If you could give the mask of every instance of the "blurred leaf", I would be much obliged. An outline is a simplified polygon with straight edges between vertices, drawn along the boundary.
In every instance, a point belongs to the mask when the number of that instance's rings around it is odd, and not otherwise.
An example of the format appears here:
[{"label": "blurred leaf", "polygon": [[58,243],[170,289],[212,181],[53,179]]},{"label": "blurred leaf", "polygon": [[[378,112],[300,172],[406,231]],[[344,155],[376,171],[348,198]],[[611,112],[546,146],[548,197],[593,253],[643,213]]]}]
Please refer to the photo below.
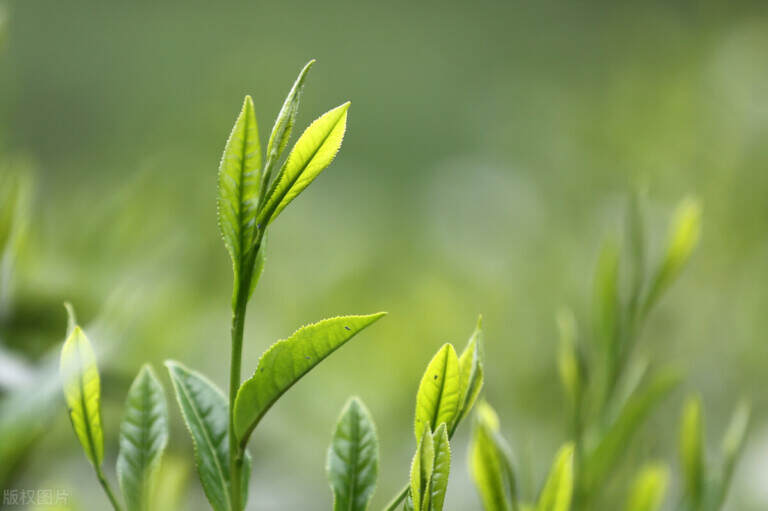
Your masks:
[{"label": "blurred leaf", "polygon": [[750,420],[751,408],[747,401],[741,401],[737,406],[724,435],[722,443],[722,448],[723,465],[722,474],[717,493],[716,509],[722,506],[729,490],[736,464],[742,452]]},{"label": "blurred leaf", "polygon": [[632,191],[627,209],[626,220],[628,236],[628,252],[630,264],[630,278],[629,307],[633,315],[636,311],[640,297],[643,290],[643,284],[645,279],[646,263],[646,255],[644,225],[641,207],[641,193],[636,190]]},{"label": "blurred leaf", "polygon": [[620,251],[618,245],[612,240],[607,240],[602,247],[596,270],[594,287],[595,299],[595,323],[602,350],[607,354],[614,355],[617,348],[616,344],[617,340],[616,336],[618,327],[619,313],[618,279]]},{"label": "blurred leaf", "polygon": [[460,381],[459,414],[454,423],[450,432],[451,436],[460,422],[467,416],[473,407],[482,389],[484,381],[484,375],[482,349],[483,334],[482,327],[482,317],[479,316],[475,330],[469,340],[458,361]]},{"label": "blurred leaf", "polygon": [[182,503],[187,492],[189,473],[189,467],[188,460],[179,456],[174,456],[169,454],[164,457],[158,479],[157,487],[162,489],[162,491],[156,491],[153,496],[153,500],[150,509],[160,511],[174,511],[182,509]]},{"label": "blurred leaf", "polygon": [[258,133],[258,128],[252,98],[246,96],[240,113],[225,146],[218,173],[218,222],[220,231],[232,260],[236,286],[241,285],[240,281],[255,238],[257,228],[256,217],[261,177],[260,170],[262,157]]},{"label": "blurred leaf", "polygon": [[[104,447],[100,403],[100,381],[96,358],[91,345],[85,334],[79,326],[75,325],[62,347],[60,363],[60,372],[67,405],[71,422],[76,435],[85,452],[86,456],[93,466],[98,469],[103,461]],[[70,317],[70,322],[74,324],[74,318]]]},{"label": "blurred leaf", "polygon": [[494,410],[486,402],[480,402],[477,407],[476,416],[469,449],[469,465],[471,475],[480,496],[485,511],[508,511],[517,509],[517,496],[515,479],[508,453],[508,449],[501,438],[499,431],[499,420]]},{"label": "blurred leaf", "polygon": [[379,443],[373,419],[364,404],[354,396],[346,404],[337,423],[327,457],[327,471],[334,497],[334,511],[365,511],[375,490],[378,475]]},{"label": "blurred leaf", "polygon": [[562,309],[557,315],[557,323],[560,336],[560,344],[558,354],[558,368],[562,385],[571,406],[574,411],[578,406],[582,389],[582,382],[583,378],[582,373],[582,363],[576,342],[576,321],[572,311],[569,309]]},{"label": "blurred leaf", "polygon": [[[30,173],[21,169],[12,172],[0,173],[0,319],[9,315],[12,301],[13,279],[16,262],[20,255],[23,244],[27,234],[30,219],[33,185]],[[0,23],[4,14],[0,11]]]},{"label": "blurred leaf", "polygon": [[664,397],[666,397],[681,379],[677,373],[669,371],[664,371],[654,376],[650,383],[643,388],[636,391],[627,401],[618,416],[602,435],[597,445],[586,457],[581,475],[583,485],[588,489],[594,488],[601,483],[608,472],[619,458],[634,434]]},{"label": "blurred leaf", "polygon": [[294,126],[307,73],[315,62],[314,58],[306,64],[300,73],[287,96],[273,126],[268,143],[266,154],[266,160],[263,186],[268,186],[274,164],[276,164],[288,143]]},{"label": "blurred leaf", "polygon": [[684,406],[681,419],[680,438],[680,453],[686,492],[695,504],[700,502],[703,496],[705,475],[704,456],[703,423],[700,397],[689,397]]},{"label": "blurred leaf", "polygon": [[459,410],[460,388],[459,361],[454,347],[450,344],[444,344],[430,362],[422,378],[417,392],[414,429],[417,441],[422,437],[425,429],[435,431],[440,424],[445,423],[448,427],[452,427],[458,415]]},{"label": "blurred leaf", "polygon": [[163,387],[149,365],[144,365],[133,382],[129,390],[124,410],[124,414],[120,429],[120,448],[117,464],[117,472],[120,485],[128,511],[147,511],[150,507],[150,503],[156,483],[162,456],[168,441],[168,409]]},{"label": "blurred leaf", "polygon": [[[241,511],[233,509],[230,497],[230,483],[228,437],[228,407],[226,398],[222,392],[204,376],[187,368],[175,361],[167,361],[166,364],[184,420],[193,440],[196,465],[205,494],[215,511]],[[243,503],[247,501],[248,482],[250,475],[251,459],[246,451],[242,474]]]},{"label": "blurred leaf", "polygon": [[257,224],[265,227],[277,218],[281,211],[313,181],[333,160],[341,145],[346,128],[347,114],[350,103],[348,102],[324,114],[310,125],[295,144],[287,160],[280,173],[276,178],[273,187],[267,195],[266,204],[260,209]]},{"label": "blurred leaf", "polygon": [[447,426],[443,423],[438,428],[433,435],[434,447],[434,466],[430,483],[429,497],[430,501],[428,511],[442,511],[449,480],[451,457],[451,450],[448,435]]},{"label": "blurred leaf", "polygon": [[345,316],[328,319],[300,328],[288,339],[278,341],[262,354],[253,376],[242,384],[237,394],[234,409],[235,432],[242,446],[245,447],[252,431],[270,408],[287,390],[313,368],[358,333],[385,315],[385,312],[364,316]]},{"label": "blurred leaf", "polygon": [[657,511],[661,508],[669,481],[669,471],[667,467],[661,464],[652,464],[643,468],[636,477],[634,481],[625,507],[626,511]]},{"label": "blurred leaf", "polygon": [[429,427],[423,429],[423,433],[418,443],[416,452],[411,466],[410,485],[410,493],[412,508],[415,511],[429,511],[429,487],[434,467],[434,462],[435,454],[433,437]]},{"label": "blurred leaf", "polygon": [[567,444],[561,448],[557,454],[546,483],[539,497],[536,507],[536,511],[568,511],[571,505],[571,501],[574,483],[573,459],[574,453],[574,446],[571,444]]}]

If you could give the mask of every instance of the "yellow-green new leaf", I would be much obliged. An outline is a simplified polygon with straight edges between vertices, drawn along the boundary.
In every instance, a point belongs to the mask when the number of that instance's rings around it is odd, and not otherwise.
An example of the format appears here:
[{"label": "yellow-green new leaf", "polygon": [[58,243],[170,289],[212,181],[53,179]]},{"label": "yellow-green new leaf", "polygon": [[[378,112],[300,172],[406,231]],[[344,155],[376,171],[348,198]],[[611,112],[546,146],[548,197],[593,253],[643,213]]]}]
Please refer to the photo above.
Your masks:
[{"label": "yellow-green new leaf", "polygon": [[669,471],[666,466],[659,464],[652,464],[643,468],[636,478],[633,484],[625,507],[626,511],[657,511],[661,508],[669,481]]},{"label": "yellow-green new leaf", "polygon": [[560,336],[560,342],[557,361],[560,378],[566,395],[571,406],[574,410],[578,407],[582,390],[583,366],[578,348],[576,334],[576,321],[572,311],[568,309],[562,309],[557,316],[557,323]]},{"label": "yellow-green new leaf", "polygon": [[385,315],[386,312],[362,316],[345,316],[328,319],[300,328],[289,338],[275,342],[261,357],[253,376],[240,387],[236,397],[234,411],[234,424],[237,437],[244,448],[252,431],[270,408],[288,389],[319,363],[361,331]]},{"label": "yellow-green new leaf", "polygon": [[494,410],[486,402],[479,402],[477,409],[469,449],[469,463],[470,473],[481,499],[484,511],[509,511],[517,509],[516,484],[508,449],[499,433],[499,420]]},{"label": "yellow-green new leaf", "polygon": [[232,259],[236,285],[239,283],[246,257],[252,248],[257,228],[256,217],[261,180],[261,169],[262,159],[256,118],[253,102],[250,96],[246,96],[241,110],[226,144],[219,168],[218,177],[218,224],[227,249]]},{"label": "yellow-green new leaf", "polygon": [[439,425],[444,423],[451,429],[458,417],[461,390],[460,386],[459,363],[455,348],[450,344],[444,344],[430,362],[421,380],[418,391],[416,403],[414,432],[417,441],[421,438],[425,429],[432,431],[436,430]]},{"label": "yellow-green new leaf", "polygon": [[103,460],[103,436],[100,405],[100,381],[96,358],[91,345],[85,334],[79,326],[74,325],[62,348],[60,363],[60,369],[64,393],[71,422],[76,435],[85,452],[86,456],[93,466],[98,470]]},{"label": "yellow-green new leaf", "polygon": [[360,399],[352,397],[346,404],[337,423],[327,457],[327,473],[334,497],[333,511],[365,511],[376,487],[378,473],[379,443],[374,423],[369,412]]},{"label": "yellow-green new leaf", "polygon": [[434,453],[434,461],[433,470],[429,487],[429,511],[442,511],[443,506],[447,489],[451,462],[451,451],[447,428],[445,424],[441,424],[433,435]]},{"label": "yellow-green new leaf", "polygon": [[724,468],[724,477],[727,481],[730,477],[743,448],[750,420],[751,410],[749,403],[745,401],[741,401],[738,405],[732,417],[722,441],[722,452]]},{"label": "yellow-green new leaf", "polygon": [[167,404],[163,387],[149,364],[142,367],[129,389],[120,430],[120,448],[117,464],[117,475],[128,511],[149,511],[162,456],[168,441],[168,415]]},{"label": "yellow-green new leaf", "polygon": [[449,432],[451,437],[457,426],[469,413],[472,409],[482,389],[484,381],[484,375],[482,349],[483,332],[482,329],[482,317],[479,317],[476,327],[466,346],[458,360],[459,368],[459,383],[460,387],[459,404],[459,414],[452,427]]},{"label": "yellow-green new leaf", "polygon": [[311,183],[333,160],[341,145],[346,128],[347,114],[350,103],[348,102],[324,114],[310,125],[301,136],[294,146],[287,160],[268,195],[265,206],[260,209],[257,223],[264,226],[274,221],[283,209]]},{"label": "yellow-green new leaf", "polygon": [[596,271],[594,287],[595,299],[595,322],[601,346],[605,353],[611,355],[617,348],[616,339],[619,317],[619,299],[618,295],[619,263],[620,251],[618,245],[612,240],[608,240],[603,245],[599,258]]},{"label": "yellow-green new leaf", "polygon": [[705,475],[704,456],[703,424],[701,400],[697,397],[689,397],[684,406],[682,414],[680,430],[680,453],[686,491],[694,502],[700,502],[703,496]]},{"label": "yellow-green new leaf", "polygon": [[565,444],[557,454],[546,483],[539,497],[536,507],[536,511],[569,511],[571,504],[574,480],[573,463],[574,446],[571,444]]},{"label": "yellow-green new leaf", "polygon": [[430,429],[426,427],[418,444],[411,467],[410,480],[410,494],[412,509],[415,511],[429,511],[429,484],[431,480],[434,467],[434,460],[435,454],[433,437]]}]

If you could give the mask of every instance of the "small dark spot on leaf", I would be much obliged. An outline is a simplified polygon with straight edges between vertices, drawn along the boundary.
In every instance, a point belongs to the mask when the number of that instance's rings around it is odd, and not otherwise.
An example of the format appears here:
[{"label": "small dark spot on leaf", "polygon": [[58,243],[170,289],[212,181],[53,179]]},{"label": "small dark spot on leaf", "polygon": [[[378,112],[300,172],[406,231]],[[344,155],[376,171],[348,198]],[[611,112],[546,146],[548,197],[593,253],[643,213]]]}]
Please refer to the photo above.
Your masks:
[{"label": "small dark spot on leaf", "polygon": [[345,326],[344,328],[349,331],[352,329],[348,326]]},{"label": "small dark spot on leaf", "polygon": [[305,356],[305,359],[310,360],[310,356]]},{"label": "small dark spot on leaf", "polygon": [[438,375],[434,375],[434,376],[435,381],[438,377]]}]

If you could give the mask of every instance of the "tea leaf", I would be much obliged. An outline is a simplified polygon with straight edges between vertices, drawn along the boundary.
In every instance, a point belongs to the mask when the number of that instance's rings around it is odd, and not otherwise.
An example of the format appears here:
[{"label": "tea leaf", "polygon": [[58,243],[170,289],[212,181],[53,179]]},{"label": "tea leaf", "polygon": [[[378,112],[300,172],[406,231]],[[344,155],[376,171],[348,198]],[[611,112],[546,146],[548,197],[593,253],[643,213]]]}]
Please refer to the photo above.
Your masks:
[{"label": "tea leaf", "polygon": [[261,152],[256,117],[251,96],[246,96],[240,113],[225,146],[218,173],[218,222],[220,231],[232,260],[236,285],[238,285],[247,256],[251,250],[257,228],[256,217],[261,180]]},{"label": "tea leaf", "polygon": [[434,449],[434,465],[430,483],[429,507],[424,509],[431,511],[441,511],[444,503],[449,479],[451,459],[451,451],[446,424],[442,423],[438,428],[433,435]]},{"label": "tea leaf", "polygon": [[273,404],[292,386],[308,372],[356,334],[385,315],[385,312],[364,316],[345,316],[328,319],[302,327],[287,339],[278,341],[262,354],[253,376],[242,385],[237,393],[234,410],[234,423],[236,435],[242,446],[246,445],[250,434]]},{"label": "tea leaf", "polygon": [[337,423],[327,457],[327,473],[334,496],[334,511],[365,511],[374,492],[378,476],[379,444],[374,422],[362,401],[353,397],[346,404]]},{"label": "tea leaf", "polygon": [[689,397],[684,406],[682,414],[680,432],[680,453],[686,491],[694,502],[699,502],[703,496],[705,472],[704,461],[703,424],[701,402],[698,397]]},{"label": "tea leaf", "polygon": [[316,61],[313,59],[307,63],[300,73],[286,98],[273,126],[267,146],[264,182],[264,186],[268,186],[272,170],[287,145],[290,138],[297,114],[306,76],[309,70]]},{"label": "tea leaf", "polygon": [[602,348],[605,353],[613,354],[617,348],[616,339],[619,317],[618,281],[619,269],[619,259],[620,253],[618,245],[612,240],[608,240],[603,245],[598,262],[595,277],[594,289],[595,297],[595,322]]},{"label": "tea leaf", "polygon": [[562,309],[557,316],[557,323],[560,336],[560,343],[557,360],[560,379],[571,407],[575,410],[578,405],[582,389],[583,372],[581,359],[576,342],[576,321],[572,311],[568,309]]},{"label": "tea leaf", "polygon": [[422,437],[423,431],[427,428],[431,431],[436,430],[440,424],[445,423],[448,427],[452,427],[458,415],[459,410],[460,388],[459,363],[454,347],[450,344],[444,344],[430,362],[421,380],[417,394],[414,429],[417,441]]},{"label": "tea leaf", "polygon": [[724,480],[729,481],[737,460],[739,457],[743,448],[749,424],[751,412],[749,403],[745,401],[741,401],[738,405],[732,417],[722,441],[722,454],[724,466]]},{"label": "tea leaf", "polygon": [[479,317],[475,330],[469,340],[458,361],[459,365],[460,388],[459,405],[459,414],[450,433],[452,434],[456,427],[469,413],[473,407],[482,389],[484,381],[484,375],[482,349],[482,341],[483,337],[482,324],[482,317]]},{"label": "tea leaf", "polygon": [[346,128],[347,114],[350,103],[347,102],[324,114],[313,122],[304,132],[294,146],[285,164],[267,196],[266,203],[260,210],[257,221],[259,225],[265,226],[274,221],[283,209],[311,183],[333,160],[341,145]]},{"label": "tea leaf", "polygon": [[571,444],[567,444],[560,449],[556,458],[544,487],[539,497],[536,507],[536,511],[566,511],[570,510],[573,487],[573,462],[574,446]]},{"label": "tea leaf", "polygon": [[[79,326],[74,325],[63,346],[60,361],[60,370],[65,397],[71,422],[76,435],[89,461],[98,471],[103,459],[103,434],[101,420],[100,397],[100,381],[96,358],[91,345],[85,334]],[[74,317],[69,322],[74,324]]]},{"label": "tea leaf", "polygon": [[[230,497],[230,481],[228,439],[228,406],[226,397],[217,387],[204,376],[174,361],[167,361],[166,364],[185,423],[191,435],[194,447],[195,462],[202,485],[207,498],[215,511],[242,511],[233,509]],[[243,494],[242,501],[246,503],[246,499],[251,463],[250,456],[246,453],[243,468],[241,485]]]},{"label": "tea leaf", "polygon": [[168,406],[165,400],[165,391],[149,365],[145,365],[139,372],[128,391],[122,423],[120,425],[120,453],[117,458],[117,476],[128,511],[145,511],[149,509],[149,505],[157,479],[157,475],[163,453],[168,442]]},{"label": "tea leaf", "polygon": [[508,449],[504,443],[499,433],[499,421],[494,410],[486,402],[482,402],[478,404],[469,450],[469,462],[471,475],[480,496],[485,511],[508,511],[517,509],[516,483],[508,453]]},{"label": "tea leaf", "polygon": [[661,508],[669,481],[669,471],[666,466],[659,464],[653,464],[644,467],[636,477],[631,490],[625,507],[626,511],[657,511]]},{"label": "tea leaf", "polygon": [[423,429],[423,434],[418,443],[417,449],[412,463],[410,481],[411,485],[410,490],[411,503],[413,511],[429,511],[429,487],[434,467],[434,460],[435,456],[433,436],[429,427]]}]

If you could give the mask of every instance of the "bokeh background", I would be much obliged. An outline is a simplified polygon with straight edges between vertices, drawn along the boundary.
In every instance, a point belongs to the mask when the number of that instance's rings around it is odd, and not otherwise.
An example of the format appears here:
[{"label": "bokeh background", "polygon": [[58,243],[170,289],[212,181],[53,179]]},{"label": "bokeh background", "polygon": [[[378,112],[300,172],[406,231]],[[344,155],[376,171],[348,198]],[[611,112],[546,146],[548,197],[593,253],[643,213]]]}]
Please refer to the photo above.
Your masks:
[{"label": "bokeh background", "polygon": [[[681,367],[687,379],[639,436],[632,457],[677,463],[674,449],[680,404],[686,392],[700,391],[704,399],[709,444],[714,450],[737,398],[750,397],[755,419],[727,509],[768,509],[768,342],[768,314],[768,6],[763,2],[567,2],[562,0],[378,2],[113,2],[22,0],[3,3],[4,34],[0,56],[0,168],[32,176],[28,229],[13,270],[0,324],[4,398],[17,400],[2,411],[18,428],[1,439],[2,488],[67,488],[74,509],[105,509],[107,505],[71,431],[55,379],[55,359],[65,331],[64,299],[73,302],[99,350],[103,381],[108,474],[116,455],[120,411],[129,383],[144,360],[161,369],[164,358],[175,358],[207,373],[223,387],[227,377],[231,268],[215,224],[216,167],[244,93],[253,94],[264,138],[300,66],[315,57],[299,116],[301,125],[347,99],[352,101],[348,134],[337,162],[277,221],[271,235],[266,271],[248,312],[244,368],[253,368],[261,350],[301,325],[330,315],[388,310],[391,315],[338,352],[285,396],[251,441],[255,464],[249,510],[330,509],[331,498],[323,472],[326,449],[336,415],[349,394],[360,394],[377,420],[382,447],[381,476],[373,507],[378,509],[404,482],[413,448],[412,423],[415,390],[426,362],[444,341],[464,344],[480,312],[485,317],[488,399],[496,405],[523,471],[524,487],[535,489],[565,435],[564,400],[557,380],[555,310],[569,304],[588,327],[593,269],[601,240],[621,234],[625,201],[635,186],[648,190],[645,207],[653,257],[659,255],[670,211],[681,198],[694,193],[704,203],[704,236],[691,264],[652,316],[639,349],[658,363]],[[172,400],[173,429],[163,483],[183,488],[179,510],[207,509],[191,463],[191,444]],[[466,426],[457,435],[448,510],[480,509],[465,466]]]}]

